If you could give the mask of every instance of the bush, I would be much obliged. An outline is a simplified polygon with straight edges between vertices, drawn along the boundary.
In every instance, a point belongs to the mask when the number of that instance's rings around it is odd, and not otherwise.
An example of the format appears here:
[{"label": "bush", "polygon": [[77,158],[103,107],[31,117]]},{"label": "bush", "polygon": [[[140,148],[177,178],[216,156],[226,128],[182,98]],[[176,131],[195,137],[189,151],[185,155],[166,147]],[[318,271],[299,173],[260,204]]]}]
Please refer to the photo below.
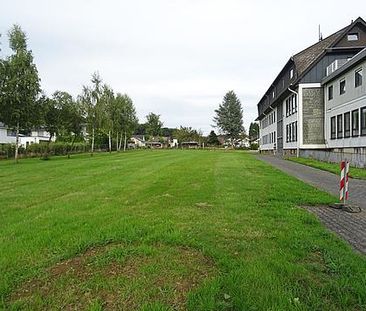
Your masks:
[{"label": "bush", "polygon": [[250,148],[252,150],[258,150],[259,149],[259,145],[256,143],[251,143]]},{"label": "bush", "polygon": [[[76,142],[72,147],[70,142],[51,142],[49,145],[49,151],[48,155],[63,155],[79,153],[87,152],[90,148],[88,143],[82,142]],[[28,145],[26,149],[22,147],[19,147],[19,155],[25,157],[39,157],[45,154],[47,150],[47,143],[41,143],[37,144],[32,144]],[[1,158],[5,159],[12,158],[15,156],[15,144],[0,144],[0,160]]]},{"label": "bush", "polygon": [[[15,144],[0,144],[0,158],[13,158],[15,155]],[[21,147],[20,146],[18,150],[19,154],[20,155],[26,154],[25,153],[25,148]]]},{"label": "bush", "polygon": [[[80,142],[72,144],[68,142],[51,142],[49,145],[49,155],[64,155],[76,153],[81,153],[85,152],[89,150],[89,146],[88,144],[84,142]],[[47,143],[41,143],[39,144],[32,144],[28,146],[26,150],[28,156],[41,156],[46,153],[47,149]]]}]

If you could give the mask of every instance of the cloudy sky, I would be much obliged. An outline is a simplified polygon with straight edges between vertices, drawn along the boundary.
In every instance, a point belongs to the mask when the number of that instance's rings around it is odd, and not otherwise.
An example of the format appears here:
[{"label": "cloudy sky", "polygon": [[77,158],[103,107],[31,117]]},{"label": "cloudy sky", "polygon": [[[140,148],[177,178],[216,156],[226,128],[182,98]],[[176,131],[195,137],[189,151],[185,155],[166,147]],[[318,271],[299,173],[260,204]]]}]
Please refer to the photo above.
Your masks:
[{"label": "cloudy sky", "polygon": [[206,134],[210,131],[214,112],[227,90],[235,90],[243,104],[245,128],[256,118],[256,104],[290,56],[309,45],[317,41],[319,23],[324,37],[347,25],[363,13],[366,20],[366,0],[355,0],[348,4],[339,0],[325,1],[314,0],[302,1],[193,0],[72,0],[55,1],[45,0],[1,0],[0,10],[0,28],[2,48],[1,56],[8,54],[6,35],[9,28],[16,22],[26,31],[42,81],[42,87],[49,96],[56,90],[63,90],[77,96],[83,84],[88,84],[92,73],[97,70],[105,81],[116,91],[129,94],[135,103],[139,118],[143,122],[150,111],[160,114],[165,126],[174,127],[181,125],[202,129]]}]

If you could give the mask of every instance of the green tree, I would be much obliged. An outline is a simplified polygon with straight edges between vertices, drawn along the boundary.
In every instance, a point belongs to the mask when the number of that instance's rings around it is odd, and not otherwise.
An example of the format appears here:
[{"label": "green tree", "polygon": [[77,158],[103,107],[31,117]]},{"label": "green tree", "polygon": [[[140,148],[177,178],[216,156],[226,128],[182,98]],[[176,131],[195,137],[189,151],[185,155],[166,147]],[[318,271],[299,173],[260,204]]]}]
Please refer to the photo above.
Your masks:
[{"label": "green tree", "polygon": [[219,108],[215,110],[216,115],[213,120],[217,128],[231,140],[232,145],[234,145],[235,141],[240,135],[244,131],[243,122],[243,112],[240,101],[234,92],[235,91],[229,91],[224,97],[222,102],[219,106]]},{"label": "green tree", "polygon": [[70,151],[73,149],[75,141],[79,138],[81,138],[82,126],[84,122],[83,115],[80,102],[74,100],[72,96],[69,93],[61,91],[56,91],[53,95],[52,101],[54,106],[58,109],[60,116],[60,120],[58,124],[59,128],[57,130],[58,134],[66,138],[71,139],[71,144],[67,151],[68,158],[70,158]]},{"label": "green tree", "polygon": [[250,142],[252,142],[258,139],[259,137],[259,127],[258,123],[254,122],[253,121],[250,125],[249,130],[249,138]]},{"label": "green tree", "polygon": [[126,150],[127,144],[127,139],[133,134],[136,129],[138,125],[138,120],[133,102],[131,98],[127,94],[121,95],[123,94],[118,93],[115,100],[116,102],[116,110],[117,122],[116,124],[118,128],[117,130],[120,132],[120,140],[118,144],[118,136],[117,139],[117,150],[120,151],[122,144],[122,138],[124,142],[123,145],[124,152]]},{"label": "green tree", "polygon": [[220,145],[220,143],[216,134],[215,131],[212,130],[208,136],[207,139],[207,144],[212,146],[216,146]]},{"label": "green tree", "polygon": [[180,126],[180,128],[175,130],[173,134],[173,137],[177,139],[179,143],[193,141],[195,141],[199,143],[202,141],[202,134],[201,132],[196,130],[191,127],[186,127]]},{"label": "green tree", "polygon": [[116,116],[117,109],[113,91],[108,85],[104,84],[102,87],[102,91],[99,106],[98,104],[99,111],[98,109],[99,114],[100,124],[101,129],[104,130],[108,137],[109,152],[113,151],[112,150],[112,135],[115,128],[115,125],[117,121]]},{"label": "green tree", "polygon": [[138,124],[134,133],[136,135],[146,135],[146,124]]},{"label": "green tree", "polygon": [[56,134],[57,137],[60,133],[62,128],[62,112],[61,108],[56,101],[45,96],[42,96],[40,100],[40,104],[42,108],[42,123],[45,129],[50,135],[45,152],[43,155],[43,159],[48,159],[49,151],[49,146],[52,139]]},{"label": "green tree", "polygon": [[40,111],[39,107],[40,81],[36,66],[33,62],[33,56],[31,51],[27,49],[27,39],[25,34],[18,25],[14,25],[8,34],[9,40],[9,45],[13,53],[12,55],[1,61],[0,106],[0,119],[9,127],[15,129],[16,134],[15,155],[16,163],[18,160],[19,136],[20,129],[29,129],[40,123]]},{"label": "green tree", "polygon": [[160,119],[160,115],[154,114],[155,113],[150,113],[146,116],[147,120],[146,127],[146,134],[154,137],[159,136],[161,135],[161,131],[163,124]]},{"label": "green tree", "polygon": [[102,80],[96,71],[92,76],[91,80],[92,84],[91,86],[83,86],[82,93],[79,97],[79,101],[82,105],[83,109],[83,114],[87,124],[87,128],[89,135],[91,135],[91,157],[94,153],[95,137],[99,130],[101,126],[102,120],[102,106],[101,102],[102,90]]}]

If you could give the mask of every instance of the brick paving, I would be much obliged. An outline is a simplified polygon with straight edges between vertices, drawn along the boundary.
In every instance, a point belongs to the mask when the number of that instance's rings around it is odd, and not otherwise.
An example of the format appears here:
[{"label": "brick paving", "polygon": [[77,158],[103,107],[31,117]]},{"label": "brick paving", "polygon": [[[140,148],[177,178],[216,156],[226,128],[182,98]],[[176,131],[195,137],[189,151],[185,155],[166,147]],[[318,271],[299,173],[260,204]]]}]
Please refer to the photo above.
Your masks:
[{"label": "brick paving", "polygon": [[[347,241],[357,250],[366,254],[366,180],[350,179],[349,184],[350,196],[349,201],[350,205],[357,205],[362,209],[361,213],[350,213],[325,206],[307,206],[306,209],[317,215],[326,226]],[[340,177],[334,174],[307,166],[276,157],[270,156],[259,155],[258,159],[266,162],[290,175],[295,177],[321,190],[323,190],[337,197],[339,196],[339,181]]]}]

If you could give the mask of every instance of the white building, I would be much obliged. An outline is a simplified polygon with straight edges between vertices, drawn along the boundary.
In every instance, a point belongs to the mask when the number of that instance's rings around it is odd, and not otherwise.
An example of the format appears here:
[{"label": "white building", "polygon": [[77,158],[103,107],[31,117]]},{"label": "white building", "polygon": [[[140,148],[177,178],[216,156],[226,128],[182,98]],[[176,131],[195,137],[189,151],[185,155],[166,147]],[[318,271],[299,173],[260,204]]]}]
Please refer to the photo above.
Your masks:
[{"label": "white building", "polygon": [[264,118],[259,121],[260,133],[260,150],[265,151],[272,150],[276,150],[277,125],[276,120],[276,110],[274,109],[264,116]]},{"label": "white building", "polygon": [[[44,142],[48,142],[50,137],[50,134],[46,131],[42,129],[38,129],[40,130],[32,130],[30,134],[31,135],[27,135],[19,134],[19,146],[26,148],[29,144]],[[7,127],[4,123],[0,122],[0,144],[15,144],[16,142],[16,136],[15,132]],[[55,137],[53,136],[51,141],[55,141]]]},{"label": "white building", "polygon": [[363,77],[366,70],[366,48],[359,53],[338,69],[333,72],[323,80],[325,109],[325,136],[326,148],[339,152],[362,154],[366,154],[366,83]]},{"label": "white building", "polygon": [[[362,18],[358,18],[347,26],[301,51],[291,57],[273,81],[258,103],[258,119],[260,126],[260,151],[282,155],[291,155],[309,156],[329,159],[330,155],[324,153],[349,152],[359,154],[365,151],[364,123],[365,105],[365,86],[362,82],[362,73],[366,70],[364,61],[361,65],[366,45],[366,23]],[[328,85],[334,98],[328,98]],[[348,127],[354,124],[355,128],[348,131]],[[355,86],[356,77],[359,85]]]}]

